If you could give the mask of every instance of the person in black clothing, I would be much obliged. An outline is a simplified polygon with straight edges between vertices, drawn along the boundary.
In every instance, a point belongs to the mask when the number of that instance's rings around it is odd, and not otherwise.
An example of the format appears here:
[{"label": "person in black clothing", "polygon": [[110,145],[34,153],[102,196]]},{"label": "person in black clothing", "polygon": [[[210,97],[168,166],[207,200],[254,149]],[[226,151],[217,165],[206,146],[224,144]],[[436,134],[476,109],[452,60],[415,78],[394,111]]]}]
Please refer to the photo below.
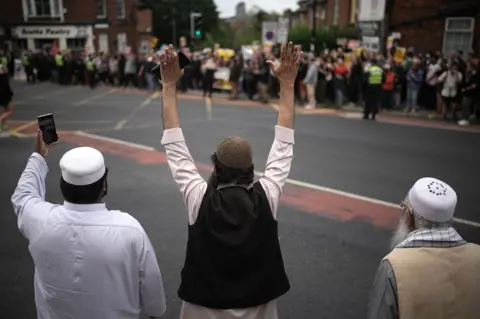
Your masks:
[{"label": "person in black clothing", "polygon": [[306,57],[304,57],[300,63],[298,71],[295,82],[295,100],[296,100],[298,104],[304,104],[305,100],[305,89],[303,84],[303,80],[305,77],[307,73],[308,69],[308,61]]},{"label": "person in black clothing", "polygon": [[214,59],[212,55],[209,54],[206,59],[203,65],[202,64],[203,80],[203,96],[205,97],[208,95],[211,99],[213,92],[213,86],[215,79],[215,75],[216,69],[217,67]]},{"label": "person in black clothing", "polygon": [[470,121],[474,120],[475,118],[479,116],[480,104],[480,73],[478,70],[478,64],[469,62],[467,66],[466,75],[462,83],[461,87],[461,91],[463,95],[462,106],[463,115],[461,120],[457,123],[460,125],[469,125]]},{"label": "person in black clothing", "polygon": [[238,98],[238,90],[239,84],[238,82],[242,72],[242,64],[240,56],[236,56],[230,59],[230,75],[229,79],[232,89],[230,99],[234,100]]},{"label": "person in black clothing", "polygon": [[162,140],[173,176],[182,193],[187,207],[189,220],[187,249],[185,263],[181,275],[182,280],[178,293],[183,302],[180,318],[185,319],[210,317],[214,308],[216,318],[231,318],[240,308],[245,318],[260,319],[277,317],[276,299],[287,292],[290,286],[284,267],[278,236],[277,209],[281,191],[289,173],[293,154],[294,134],[293,128],[295,111],[293,86],[302,54],[291,42],[282,45],[280,66],[275,66],[274,61],[267,61],[280,83],[280,96],[278,120],[275,130],[275,137],[267,163],[264,177],[255,183],[251,145],[241,137],[228,137],[220,143],[211,158],[215,169],[208,181],[204,180],[197,170],[187,147],[179,122],[176,95],[176,83],[182,74],[172,45],[160,57],[160,64],[164,86],[163,95],[163,122],[165,131]]},{"label": "person in black clothing", "polygon": [[28,52],[25,52],[22,58],[22,63],[24,67],[26,75],[27,81],[27,83],[35,84],[36,81],[36,77],[34,73],[34,68],[35,68],[34,64],[34,60],[32,57],[32,52],[30,51],[26,51]]},{"label": "person in black clothing", "polygon": [[126,58],[124,54],[121,54],[119,59],[118,66],[119,82],[119,86],[124,86],[126,80],[125,77],[125,72]]},{"label": "person in black clothing", "polygon": [[13,92],[10,85],[9,72],[7,67],[0,64],[0,111],[1,109],[0,118],[0,131],[4,131],[8,129],[6,125],[7,120],[13,113],[13,103],[12,105]]},{"label": "person in black clothing", "polygon": [[323,103],[326,101],[327,91],[327,77],[329,73],[325,58],[324,57],[320,57],[316,63],[318,64],[318,78],[316,90],[316,99],[319,103]]}]

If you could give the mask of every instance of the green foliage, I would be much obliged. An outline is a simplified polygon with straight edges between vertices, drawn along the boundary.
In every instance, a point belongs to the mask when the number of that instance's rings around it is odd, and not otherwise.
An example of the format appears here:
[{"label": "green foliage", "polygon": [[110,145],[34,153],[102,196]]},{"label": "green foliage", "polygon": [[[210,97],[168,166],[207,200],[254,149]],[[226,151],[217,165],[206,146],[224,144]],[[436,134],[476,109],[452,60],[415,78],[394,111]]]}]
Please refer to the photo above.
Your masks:
[{"label": "green foliage", "polygon": [[261,36],[262,22],[267,21],[274,21],[278,20],[279,14],[272,12],[267,12],[258,8],[256,8],[248,13],[246,18],[238,19],[220,20],[217,29],[208,33],[204,41],[198,44],[197,48],[206,47],[213,47],[217,42],[224,48],[231,48],[236,50],[240,49],[242,45],[252,44],[252,42],[261,40]]},{"label": "green foliage", "polygon": [[[322,28],[318,28],[316,31],[316,49],[316,54],[324,50],[322,49],[329,48],[333,48],[337,46],[336,42],[338,38],[354,38],[356,34],[355,29],[351,27],[326,27]],[[289,35],[289,40],[301,45],[303,51],[310,51],[311,33],[311,29],[307,26],[301,26],[303,25],[291,28]]]}]

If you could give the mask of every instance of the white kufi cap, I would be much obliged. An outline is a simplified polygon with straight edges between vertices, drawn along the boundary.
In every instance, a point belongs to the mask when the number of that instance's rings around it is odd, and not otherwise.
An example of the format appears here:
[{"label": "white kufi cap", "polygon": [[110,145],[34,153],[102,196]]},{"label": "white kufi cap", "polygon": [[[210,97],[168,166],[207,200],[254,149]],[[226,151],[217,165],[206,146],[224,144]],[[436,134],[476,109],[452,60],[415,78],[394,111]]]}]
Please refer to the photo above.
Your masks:
[{"label": "white kufi cap", "polygon": [[106,170],[103,155],[96,149],[89,147],[79,147],[71,150],[64,154],[60,161],[60,166],[63,179],[68,183],[72,185],[81,186],[89,185],[94,183],[101,179],[104,175]]},{"label": "white kufi cap", "polygon": [[430,221],[437,222],[445,222],[450,221],[453,217],[457,201],[457,196],[454,190],[447,184],[437,179],[426,177],[418,180],[410,190],[408,195],[408,199],[412,207],[411,207],[417,214]]}]

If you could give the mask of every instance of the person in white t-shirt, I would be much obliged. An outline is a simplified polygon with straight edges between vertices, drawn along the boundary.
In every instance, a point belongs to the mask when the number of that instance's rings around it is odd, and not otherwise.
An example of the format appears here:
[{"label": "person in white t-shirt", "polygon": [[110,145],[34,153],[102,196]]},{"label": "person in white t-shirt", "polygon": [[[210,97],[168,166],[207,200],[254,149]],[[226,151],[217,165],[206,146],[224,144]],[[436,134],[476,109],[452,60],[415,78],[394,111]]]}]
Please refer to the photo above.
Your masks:
[{"label": "person in white t-shirt", "polygon": [[443,112],[443,116],[444,120],[448,120],[448,111],[452,112],[453,121],[457,122],[456,113],[459,101],[459,87],[462,82],[463,77],[461,73],[458,68],[457,64],[454,63],[450,65],[449,70],[442,73],[438,79],[438,83],[443,83],[443,88],[441,92],[444,104]]}]

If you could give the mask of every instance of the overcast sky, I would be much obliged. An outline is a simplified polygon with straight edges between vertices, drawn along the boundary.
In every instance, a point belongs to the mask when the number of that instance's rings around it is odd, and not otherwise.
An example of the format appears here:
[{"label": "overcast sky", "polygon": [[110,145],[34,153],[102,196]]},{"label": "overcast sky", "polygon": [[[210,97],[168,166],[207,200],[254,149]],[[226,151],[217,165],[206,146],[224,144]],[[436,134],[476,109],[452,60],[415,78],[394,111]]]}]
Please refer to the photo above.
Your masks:
[{"label": "overcast sky", "polygon": [[[284,10],[289,8],[292,9],[296,8],[298,0],[245,0],[246,6],[247,11],[253,8],[253,5],[260,7],[266,11],[276,11],[280,13]],[[219,11],[222,18],[235,16],[235,10],[236,4],[241,1],[229,0],[215,0]]]}]

